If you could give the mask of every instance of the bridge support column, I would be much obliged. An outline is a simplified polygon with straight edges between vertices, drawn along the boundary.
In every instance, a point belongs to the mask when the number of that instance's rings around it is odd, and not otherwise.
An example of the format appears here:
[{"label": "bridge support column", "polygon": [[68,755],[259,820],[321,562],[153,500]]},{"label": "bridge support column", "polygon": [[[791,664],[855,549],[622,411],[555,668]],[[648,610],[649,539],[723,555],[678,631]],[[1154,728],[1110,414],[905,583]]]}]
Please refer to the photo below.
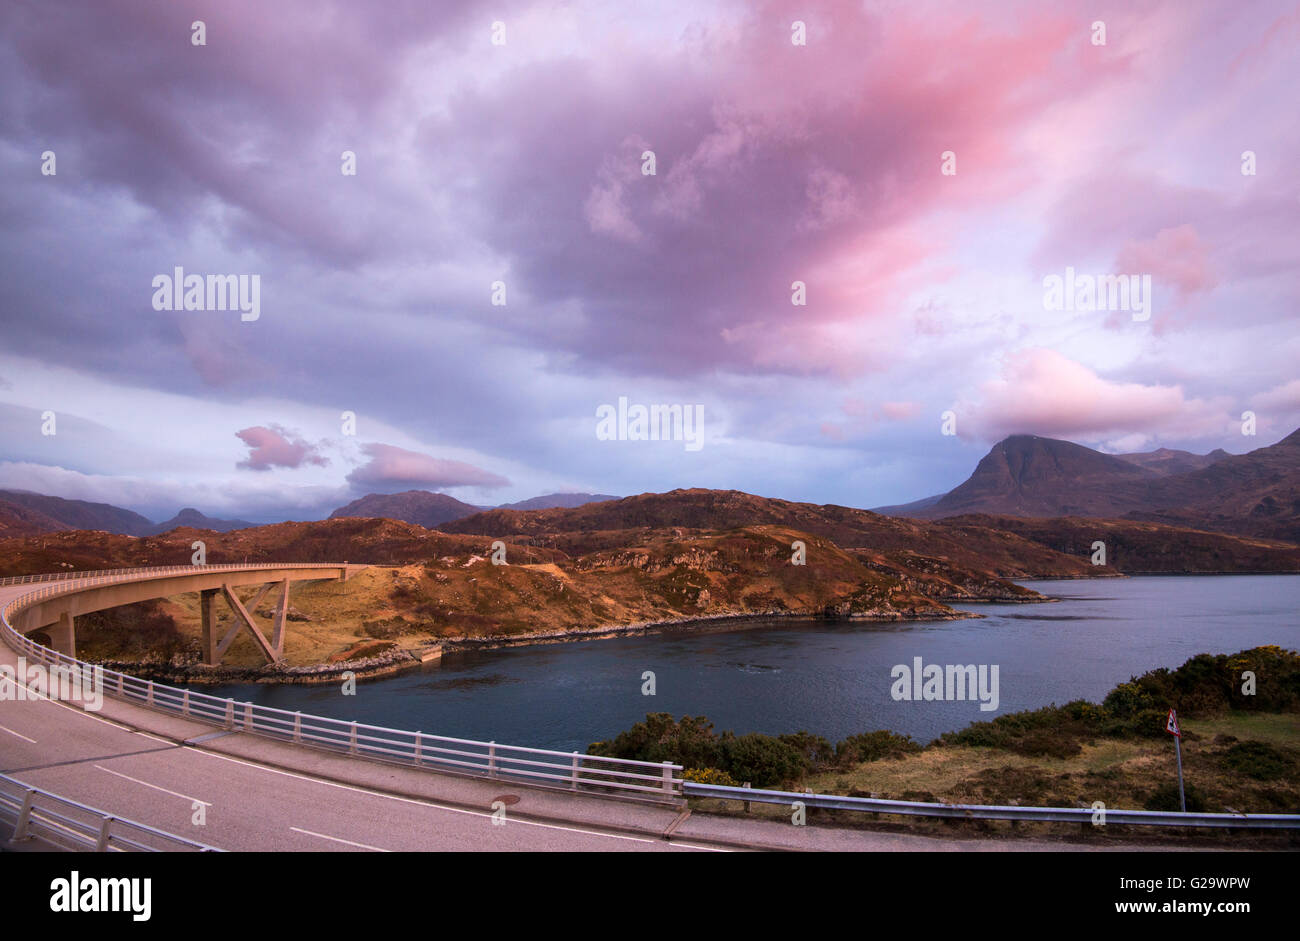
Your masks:
[{"label": "bridge support column", "polygon": [[75,632],[75,622],[73,616],[67,612],[63,612],[59,617],[58,621],[45,629],[51,639],[51,647],[58,652],[75,659],[76,655]]},{"label": "bridge support column", "polygon": [[285,579],[282,584],[282,590],[280,600],[275,612],[272,642],[272,647],[277,660],[282,659],[284,653],[285,629],[290,589],[290,579]]},{"label": "bridge support column", "polygon": [[203,662],[210,665],[217,665],[217,644],[215,616],[213,603],[219,589],[207,589],[200,592],[200,599],[202,634],[202,646]]}]

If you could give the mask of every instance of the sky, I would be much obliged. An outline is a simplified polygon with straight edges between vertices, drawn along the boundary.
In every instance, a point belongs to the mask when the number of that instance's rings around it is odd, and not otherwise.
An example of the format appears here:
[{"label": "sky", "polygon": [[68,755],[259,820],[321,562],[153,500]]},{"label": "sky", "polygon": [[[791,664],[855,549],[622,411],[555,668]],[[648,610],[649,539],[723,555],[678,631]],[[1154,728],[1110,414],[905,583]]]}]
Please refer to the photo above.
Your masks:
[{"label": "sky", "polygon": [[[14,1],[0,7],[0,486],[123,505],[160,521],[184,506],[242,520],[313,519],[362,494],[427,488],[487,506],[561,490],[630,495],[699,486],[867,508],[946,492],[1004,435],[1058,436],[1112,453],[1169,447],[1242,453],[1275,442],[1299,426],[1300,129],[1293,96],[1300,81],[1300,4],[1293,2],[750,2],[630,3],[235,0],[190,3]],[[257,309],[170,309],[156,278],[184,274],[257,276]],[[621,402],[702,413],[699,444],[601,432],[597,415]],[[1084,282],[1122,274],[1133,303],[1103,289],[1090,304]],[[1071,285],[1069,304],[1050,300],[1052,278]]]}]

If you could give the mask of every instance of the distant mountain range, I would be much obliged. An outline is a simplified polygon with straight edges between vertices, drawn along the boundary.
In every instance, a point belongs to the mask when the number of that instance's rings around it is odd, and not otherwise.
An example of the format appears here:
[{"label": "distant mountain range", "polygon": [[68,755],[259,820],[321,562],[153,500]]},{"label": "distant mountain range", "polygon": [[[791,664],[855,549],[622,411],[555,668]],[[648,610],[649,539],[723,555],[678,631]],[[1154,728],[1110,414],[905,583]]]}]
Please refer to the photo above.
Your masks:
[{"label": "distant mountain range", "polygon": [[561,507],[577,507],[590,503],[619,499],[608,495],[577,493],[553,493],[494,508],[466,504],[445,494],[419,490],[412,490],[394,494],[370,494],[333,511],[328,518],[382,518],[398,520],[432,528],[488,510],[528,510]]},{"label": "distant mountain range", "polygon": [[[73,500],[26,491],[0,489],[0,538],[37,535],[73,530],[100,531],[129,536],[153,536],[181,527],[226,532],[260,525],[246,520],[212,518],[193,508],[182,509],[171,519],[156,523],[137,513],[110,504]],[[414,490],[396,494],[370,494],[335,510],[328,518],[365,517],[396,519],[429,528],[492,508],[466,504],[445,494]],[[552,507],[577,507],[589,502],[618,499],[608,495],[573,493],[554,493],[504,506],[513,509],[538,509]]]},{"label": "distant mountain range", "polygon": [[[1276,546],[1248,543],[1249,538],[1300,545],[1300,433],[1299,429],[1278,443],[1236,456],[1219,449],[1205,455],[1168,449],[1132,454],[1107,454],[1064,440],[1017,434],[996,443],[965,482],[947,493],[875,512],[833,505],[817,506],[729,491],[692,489],[622,498],[598,494],[551,494],[494,508],[471,505],[441,493],[420,490],[367,495],[333,511],[330,520],[350,518],[390,519],[444,532],[519,539],[579,554],[626,544],[628,531],[675,529],[716,531],[764,525],[780,526],[829,538],[844,548],[901,551],[946,557],[972,568],[1011,574],[1064,569],[1036,556],[1044,547],[1071,557],[1081,550],[1073,544],[1097,527],[1079,523],[1125,522],[1112,536],[1129,540],[1129,571],[1173,571],[1179,562],[1158,546],[1160,538],[1197,555],[1193,570],[1212,571],[1214,552],[1224,553],[1224,570],[1285,570],[1291,562],[1270,562],[1255,551],[1276,559]],[[248,521],[212,519],[189,507],[161,524],[119,507],[10,490],[0,492],[0,536],[30,536],[69,530],[99,530],[131,536],[153,536],[181,526],[222,532],[253,527]],[[1006,565],[977,556],[1000,552]],[[1205,539],[1204,533],[1228,534],[1235,539]],[[1177,531],[1134,524],[1161,524]],[[1027,525],[1045,519],[1050,525]]]},{"label": "distant mountain range", "polygon": [[149,535],[155,524],[139,514],[109,504],[72,500],[25,491],[0,489],[0,536],[23,536],[67,530],[101,530],[119,534],[140,536]]},{"label": "distant mountain range", "polygon": [[701,531],[735,531],[746,528],[776,526],[828,539],[851,553],[866,556],[880,554],[893,563],[902,558],[944,560],[967,571],[988,573],[1004,578],[1034,577],[1086,577],[1100,572],[1090,564],[1091,543],[1099,537],[1117,549],[1114,571],[1155,572],[1300,571],[1300,545],[1134,520],[1109,521],[1082,518],[1030,520],[1005,516],[964,516],[932,520],[888,516],[844,506],[800,503],[733,491],[690,489],[646,494],[580,507],[528,511],[490,510],[441,525],[441,532],[473,535],[562,552],[571,557],[628,546],[672,532],[685,539]]},{"label": "distant mountain range", "polygon": [[258,525],[244,520],[226,520],[209,517],[192,508],[183,508],[171,519],[157,524],[137,513],[109,504],[72,500],[25,491],[0,490],[0,537],[37,535],[70,530],[104,531],[120,535],[153,536],[181,526],[224,532]]},{"label": "distant mountain range", "polygon": [[947,493],[908,504],[879,508],[878,512],[924,519],[980,514],[1034,518],[1079,516],[1159,522],[1185,527],[1300,542],[1300,433],[1300,429],[1277,443],[1237,456],[1219,449],[1204,456],[1168,449],[1136,454],[1109,455],[1067,441],[1028,435],[1010,436],[994,446],[965,482]]}]

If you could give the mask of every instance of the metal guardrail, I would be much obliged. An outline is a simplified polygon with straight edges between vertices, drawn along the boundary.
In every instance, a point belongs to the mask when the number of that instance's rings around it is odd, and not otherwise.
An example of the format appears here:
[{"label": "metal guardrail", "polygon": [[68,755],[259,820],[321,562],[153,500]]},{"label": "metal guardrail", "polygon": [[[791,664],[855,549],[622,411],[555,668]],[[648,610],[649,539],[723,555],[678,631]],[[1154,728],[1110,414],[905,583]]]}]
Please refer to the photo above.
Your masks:
[{"label": "metal guardrail", "polygon": [[19,609],[49,596],[76,592],[96,585],[154,577],[160,574],[231,570],[249,571],[290,568],[325,568],[338,563],[276,563],[256,565],[229,564],[201,566],[187,565],[81,573],[81,577],[53,579],[54,583],[17,597],[0,610],[0,629],[10,647],[39,661],[102,674],[106,694],[154,709],[226,728],[355,755],[447,771],[563,787],[573,790],[674,801],[681,796],[682,767],[668,762],[656,763],[468,740],[376,726],[272,708],[170,686],[89,665],[32,641],[12,628],[8,617]]},{"label": "metal guardrail", "polygon": [[[850,811],[961,819],[1010,820],[1014,821],[1091,823],[1098,812],[1088,808],[1061,808],[927,803],[767,790],[704,784],[686,781],[683,786],[684,796],[792,805],[800,801],[807,807]],[[1160,812],[1106,808],[1104,814],[1105,825],[1128,825],[1262,829],[1300,829],[1300,815]]]},{"label": "metal guardrail", "polygon": [[152,852],[177,851],[222,852],[216,848],[120,817],[31,786],[5,775],[0,775],[0,818],[13,824],[13,842],[37,838],[60,849],[78,851],[90,849],[99,852]]}]

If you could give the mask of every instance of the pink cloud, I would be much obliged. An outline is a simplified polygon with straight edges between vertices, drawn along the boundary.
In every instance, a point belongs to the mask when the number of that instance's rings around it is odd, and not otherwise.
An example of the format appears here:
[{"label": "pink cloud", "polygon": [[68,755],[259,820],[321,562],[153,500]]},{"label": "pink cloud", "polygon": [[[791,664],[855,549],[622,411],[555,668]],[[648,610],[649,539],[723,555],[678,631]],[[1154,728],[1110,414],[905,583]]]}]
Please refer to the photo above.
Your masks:
[{"label": "pink cloud", "polygon": [[319,454],[315,446],[279,426],[253,426],[235,433],[251,450],[246,460],[237,463],[236,467],[260,471],[268,470],[274,467],[298,468],[307,465],[326,466],[329,460]]},{"label": "pink cloud", "polygon": [[356,487],[384,490],[430,488],[437,489],[461,486],[471,486],[492,488],[509,486],[510,480],[464,462],[442,459],[385,444],[369,443],[362,447],[371,460],[347,474],[347,480]]},{"label": "pink cloud", "polygon": [[1171,285],[1183,299],[1191,293],[1208,290],[1215,286],[1216,280],[1210,270],[1207,247],[1191,224],[1162,229],[1151,240],[1131,240],[1121,249],[1115,263],[1115,272],[1129,274],[1151,274],[1154,280]]},{"label": "pink cloud", "polygon": [[1188,398],[1181,387],[1111,381],[1053,350],[1038,348],[1007,355],[1001,375],[983,384],[977,399],[957,406],[957,430],[960,435],[997,439],[1013,434],[1036,434],[1051,437],[1096,439],[1134,434],[1154,435],[1162,433],[1196,436],[1220,433],[1230,425],[1230,415],[1222,403]]},{"label": "pink cloud", "polygon": [[848,420],[844,422],[823,421],[818,429],[822,435],[841,442],[850,436],[860,436],[865,434],[882,421],[905,421],[919,412],[920,408],[919,403],[908,401],[887,401],[874,406],[858,398],[848,397],[841,404],[841,410]]}]

